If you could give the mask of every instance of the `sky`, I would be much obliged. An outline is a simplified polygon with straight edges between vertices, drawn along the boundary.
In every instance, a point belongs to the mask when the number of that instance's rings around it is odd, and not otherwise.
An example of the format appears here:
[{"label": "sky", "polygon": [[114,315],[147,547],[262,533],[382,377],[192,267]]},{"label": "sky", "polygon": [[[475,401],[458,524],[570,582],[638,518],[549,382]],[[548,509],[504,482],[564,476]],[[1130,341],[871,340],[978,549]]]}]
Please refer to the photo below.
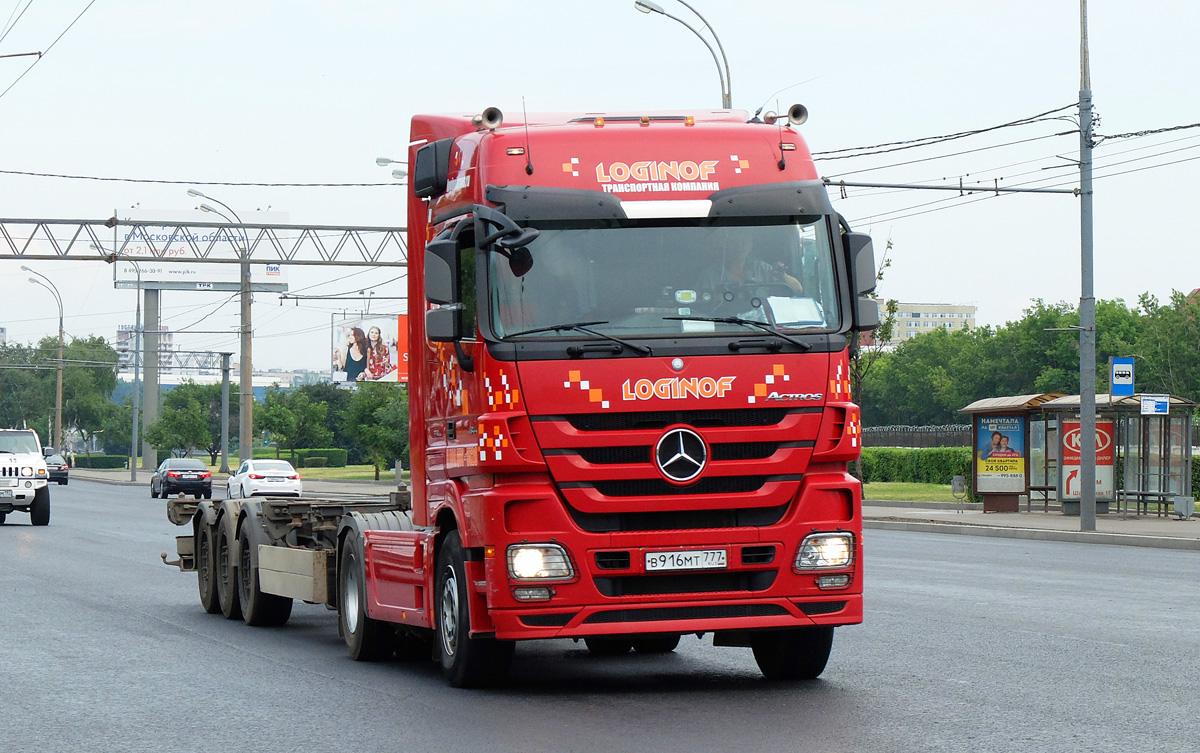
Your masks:
[{"label": "sky", "polygon": [[[194,214],[198,202],[184,193],[193,185],[231,206],[249,223],[268,215],[304,224],[402,226],[406,221],[404,189],[374,158],[406,154],[409,119],[417,112],[477,112],[493,105],[506,112],[655,111],[720,106],[719,71],[707,47],[679,22],[635,11],[632,0],[357,0],[351,3],[284,0],[0,0],[0,56],[44,50],[44,57],[0,57],[0,218],[93,219]],[[1077,0],[983,2],[864,0],[688,0],[716,31],[728,60],[733,108],[750,111],[805,104],[810,118],[801,128],[823,177],[856,182],[1077,188],[1077,108],[1080,84],[1080,14]],[[1102,137],[1095,154],[1094,295],[1133,305],[1144,292],[1162,298],[1198,287],[1188,222],[1200,160],[1200,127],[1121,139],[1126,134],[1200,123],[1194,32],[1200,25],[1200,6],[1179,0],[1140,4],[1095,0],[1088,3],[1091,85]],[[1034,299],[1077,305],[1080,295],[1080,198],[1058,194],[974,195],[927,191],[850,188],[832,191],[835,206],[855,229],[872,233],[878,257],[892,243],[880,294],[887,299],[976,305],[979,325],[1016,321]],[[324,299],[282,304],[276,294],[256,293],[253,309],[255,369],[328,369],[330,319],[358,315],[366,303]],[[134,321],[135,291],[115,289],[109,264],[73,259],[29,263],[59,286],[67,335],[115,337],[117,326]],[[238,304],[228,293],[163,292],[163,323],[175,331],[179,349],[237,351]],[[10,342],[30,342],[57,332],[58,307],[5,249],[0,249],[0,322]],[[402,311],[403,284],[388,270],[292,268],[287,277],[293,293],[330,296],[372,294],[371,315]],[[991,128],[1052,111],[1046,120],[921,147],[843,160],[841,151]],[[667,11],[702,29],[701,22],[676,0],[658,0]],[[324,183],[373,185],[293,188],[211,183]]]}]

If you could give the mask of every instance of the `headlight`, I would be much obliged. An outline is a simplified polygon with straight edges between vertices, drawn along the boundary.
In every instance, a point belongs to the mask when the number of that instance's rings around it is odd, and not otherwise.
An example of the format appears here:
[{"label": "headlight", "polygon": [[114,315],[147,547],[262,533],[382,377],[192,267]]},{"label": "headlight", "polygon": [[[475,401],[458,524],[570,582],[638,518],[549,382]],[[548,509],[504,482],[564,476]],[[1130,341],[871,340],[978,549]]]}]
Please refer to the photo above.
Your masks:
[{"label": "headlight", "polygon": [[556,544],[517,544],[507,547],[507,558],[509,574],[514,580],[566,580],[574,577],[574,571],[569,558],[564,548]]},{"label": "headlight", "polygon": [[34,475],[34,471],[33,467],[29,466],[24,466],[20,468],[20,472],[21,476],[26,477],[30,477]]},{"label": "headlight", "polygon": [[798,550],[794,566],[798,570],[837,569],[849,567],[853,563],[854,543],[853,535],[848,533],[820,533],[810,535],[804,539]]}]

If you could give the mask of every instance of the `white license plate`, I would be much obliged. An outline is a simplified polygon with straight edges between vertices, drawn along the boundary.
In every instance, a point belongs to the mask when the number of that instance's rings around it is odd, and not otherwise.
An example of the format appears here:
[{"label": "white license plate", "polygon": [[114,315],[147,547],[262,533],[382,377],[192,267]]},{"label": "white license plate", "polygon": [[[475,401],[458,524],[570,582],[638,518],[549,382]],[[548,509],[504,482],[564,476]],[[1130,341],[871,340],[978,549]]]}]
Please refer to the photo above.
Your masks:
[{"label": "white license plate", "polygon": [[11,489],[4,488],[0,490],[0,498],[13,498],[13,493]]},{"label": "white license plate", "polygon": [[266,480],[269,482],[284,482],[285,480],[284,478],[274,477],[268,477]]},{"label": "white license plate", "polygon": [[186,480],[193,480],[198,478],[199,477],[195,474],[185,474],[181,477]]},{"label": "white license plate", "polygon": [[725,569],[727,565],[727,552],[723,549],[712,549],[708,550],[662,551],[645,552],[645,571],[651,571]]}]

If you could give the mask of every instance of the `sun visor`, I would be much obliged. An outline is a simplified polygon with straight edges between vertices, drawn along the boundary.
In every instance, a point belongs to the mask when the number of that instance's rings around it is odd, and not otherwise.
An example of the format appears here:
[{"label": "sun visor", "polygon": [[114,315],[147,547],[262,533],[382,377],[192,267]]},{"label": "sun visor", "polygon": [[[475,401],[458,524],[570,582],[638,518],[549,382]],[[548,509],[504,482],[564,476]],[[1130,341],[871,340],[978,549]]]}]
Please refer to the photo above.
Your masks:
[{"label": "sun visor", "polygon": [[627,219],[619,198],[601,191],[544,187],[518,187],[489,185],[486,190],[486,197],[489,202],[503,206],[504,213],[514,221],[521,222],[534,220]]},{"label": "sun visor", "polygon": [[718,191],[710,195],[712,206],[709,216],[715,218],[769,216],[807,216],[830,215],[834,212],[825,187],[821,181],[799,181],[793,182],[736,187]]}]

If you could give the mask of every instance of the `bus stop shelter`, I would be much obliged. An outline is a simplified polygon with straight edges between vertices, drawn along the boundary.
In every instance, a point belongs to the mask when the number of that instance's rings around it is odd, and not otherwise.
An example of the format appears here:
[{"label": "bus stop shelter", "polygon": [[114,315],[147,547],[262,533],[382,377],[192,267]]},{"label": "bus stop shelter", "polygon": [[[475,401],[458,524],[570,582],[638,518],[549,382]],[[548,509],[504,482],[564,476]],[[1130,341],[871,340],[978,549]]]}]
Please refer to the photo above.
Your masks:
[{"label": "bus stop shelter", "polygon": [[1043,406],[1053,400],[1063,397],[1063,393],[1044,393],[982,399],[962,408],[959,413],[971,414],[972,490],[983,499],[983,512],[1018,512],[1021,498],[1029,500],[1031,490],[1046,490],[1047,432]]},{"label": "bus stop shelter", "polygon": [[[1115,503],[1119,512],[1128,513],[1131,502],[1139,515],[1154,507],[1158,515],[1165,515],[1178,498],[1192,497],[1191,468],[1192,427],[1191,419],[1196,403],[1176,396],[1139,394],[1124,397],[1098,393],[1096,397],[1096,493],[1097,513],[1107,512],[1110,504]],[[1080,490],[1077,482],[1079,474],[1079,423],[1080,395],[1059,397],[1041,404],[1044,421],[1030,430],[1044,432],[1044,446],[1058,448],[1052,463],[1048,452],[1044,469],[1047,486],[1040,491],[1047,507],[1051,494],[1061,503],[1063,514],[1079,514]],[[1040,490],[1031,489],[1031,497]]]}]

